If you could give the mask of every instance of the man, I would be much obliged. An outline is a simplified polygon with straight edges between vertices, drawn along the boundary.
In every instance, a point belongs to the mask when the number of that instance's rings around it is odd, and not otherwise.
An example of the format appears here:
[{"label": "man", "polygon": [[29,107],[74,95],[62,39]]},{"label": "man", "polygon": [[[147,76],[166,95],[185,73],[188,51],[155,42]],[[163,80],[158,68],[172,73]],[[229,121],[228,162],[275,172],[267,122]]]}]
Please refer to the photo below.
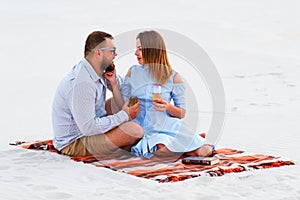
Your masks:
[{"label": "man", "polygon": [[[119,148],[127,150],[141,138],[143,137],[143,129],[136,123],[128,120],[136,118],[139,112],[139,102],[128,108],[129,101],[124,102],[120,92],[119,83],[116,77],[116,70],[109,72],[104,71],[112,62],[116,55],[116,49],[112,41],[113,37],[107,33],[99,31],[95,31],[88,36],[85,44],[84,57],[61,82],[58,87],[54,98],[52,112],[52,119],[54,135],[53,143],[55,148],[59,150],[63,154],[73,156],[81,156],[92,155],[111,152]],[[116,114],[108,115],[105,109],[106,91],[109,87],[113,94],[112,100],[120,109]]]}]

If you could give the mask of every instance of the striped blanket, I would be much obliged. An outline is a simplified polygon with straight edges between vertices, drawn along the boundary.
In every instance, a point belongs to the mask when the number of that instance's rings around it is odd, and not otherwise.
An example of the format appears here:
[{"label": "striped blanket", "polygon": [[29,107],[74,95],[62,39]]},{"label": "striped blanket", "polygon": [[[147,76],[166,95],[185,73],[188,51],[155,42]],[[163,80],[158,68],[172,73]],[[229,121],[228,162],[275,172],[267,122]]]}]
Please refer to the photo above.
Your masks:
[{"label": "striped blanket", "polygon": [[[133,175],[134,176],[145,178],[160,182],[175,182],[184,180],[195,177],[204,176],[222,176],[226,174],[260,169],[279,167],[287,165],[293,165],[295,164],[291,161],[284,160],[279,157],[261,154],[247,154],[243,151],[229,148],[220,148],[216,150],[215,157],[219,158],[220,162],[212,166],[208,165],[185,164],[181,163],[183,156],[177,156],[165,158],[154,157],[150,159],[145,159],[134,156],[128,152],[122,151],[118,151],[112,154],[106,155],[98,155],[79,157],[81,156],[71,157],[74,161],[94,165],[97,167],[101,167],[108,168],[112,170]],[[46,140],[42,141],[37,141],[29,143],[19,142],[13,144],[28,149],[45,150],[60,153],[53,147],[52,140]]]}]

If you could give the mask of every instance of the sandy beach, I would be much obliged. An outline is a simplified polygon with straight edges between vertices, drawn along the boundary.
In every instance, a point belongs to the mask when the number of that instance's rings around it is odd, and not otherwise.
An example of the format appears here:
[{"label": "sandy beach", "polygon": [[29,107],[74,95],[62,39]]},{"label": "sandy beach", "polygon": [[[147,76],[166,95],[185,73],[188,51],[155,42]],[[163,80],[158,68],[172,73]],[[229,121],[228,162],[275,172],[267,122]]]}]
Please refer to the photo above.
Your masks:
[{"label": "sandy beach", "polygon": [[[300,2],[296,0],[230,1],[152,1],[115,1],[111,2],[97,1],[35,1],[1,0],[0,21],[1,28],[0,47],[1,73],[0,86],[1,95],[0,102],[2,130],[0,144],[0,199],[147,199],[296,199],[300,199],[300,173],[298,147],[300,143],[300,78],[300,29],[299,12]],[[223,83],[225,95],[225,122],[216,145],[217,148],[227,147],[244,150],[249,153],[260,153],[281,157],[295,162],[295,165],[269,169],[230,174],[220,177],[199,177],[175,183],[161,183],[73,161],[68,157],[44,151],[25,150],[8,144],[17,140],[28,141],[52,138],[51,115],[51,106],[55,90],[59,82],[83,56],[84,41],[91,31],[102,30],[117,35],[137,29],[165,29],[179,33],[192,40],[203,48],[214,64]],[[194,88],[199,110],[199,124],[195,130],[200,132],[208,132],[211,114],[209,94],[201,80],[190,78],[183,66],[187,65],[177,56],[171,55],[171,62],[174,69],[183,74],[190,86]],[[137,63],[133,53],[129,53],[116,60],[117,71],[122,77],[130,66]],[[136,48],[134,36],[132,42],[132,49]],[[203,86],[203,91],[195,89]]]}]

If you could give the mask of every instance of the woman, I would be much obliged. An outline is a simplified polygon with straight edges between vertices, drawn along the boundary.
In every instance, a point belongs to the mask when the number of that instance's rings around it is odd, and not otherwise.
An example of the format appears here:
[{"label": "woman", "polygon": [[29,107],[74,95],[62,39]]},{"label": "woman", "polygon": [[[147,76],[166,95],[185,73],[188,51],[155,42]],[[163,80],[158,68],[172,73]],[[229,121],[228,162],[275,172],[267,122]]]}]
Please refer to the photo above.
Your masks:
[{"label": "woman", "polygon": [[[163,39],[159,33],[155,31],[146,31],[138,34],[136,41],[136,49],[135,54],[137,58],[139,65],[135,65],[130,68],[125,78],[122,88],[122,93],[125,100],[131,97],[137,97],[140,101],[140,112],[137,118],[133,120],[142,126],[144,130],[144,136],[136,145],[131,148],[131,151],[138,156],[150,158],[154,155],[162,156],[163,155],[170,155],[176,153],[183,153],[190,156],[209,156],[213,154],[214,149],[213,145],[204,144],[204,139],[197,134],[194,133],[183,124],[181,119],[185,116],[185,112],[184,85],[178,73],[173,70],[168,60],[165,44]],[[162,93],[157,96],[152,98],[152,93]],[[173,99],[174,105],[169,102]],[[153,90],[158,88],[158,92]]]}]

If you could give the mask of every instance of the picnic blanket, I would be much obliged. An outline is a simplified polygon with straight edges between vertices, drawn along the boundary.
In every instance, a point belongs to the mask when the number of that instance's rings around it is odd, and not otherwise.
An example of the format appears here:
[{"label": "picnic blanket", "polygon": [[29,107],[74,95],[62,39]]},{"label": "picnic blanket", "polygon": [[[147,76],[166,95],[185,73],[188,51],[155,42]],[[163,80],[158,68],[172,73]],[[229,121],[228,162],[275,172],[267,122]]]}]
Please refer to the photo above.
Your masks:
[{"label": "picnic blanket", "polygon": [[[181,161],[184,156],[164,157],[165,158],[157,157],[153,157],[150,159],[146,159],[132,155],[130,152],[122,151],[121,150],[111,154],[107,155],[79,156],[70,157],[75,161],[94,165],[97,167],[101,167],[143,178],[154,180],[162,183],[167,182],[175,182],[184,180],[195,177],[204,176],[222,176],[226,174],[260,169],[279,167],[287,165],[294,165],[293,161],[284,160],[279,157],[261,154],[247,154],[243,151],[229,148],[220,148],[216,150],[215,157],[219,158],[220,162],[215,165],[211,165],[183,164]],[[25,142],[17,142],[13,144],[28,149],[45,150],[59,153],[54,147],[51,140],[43,140],[45,141]]]}]

